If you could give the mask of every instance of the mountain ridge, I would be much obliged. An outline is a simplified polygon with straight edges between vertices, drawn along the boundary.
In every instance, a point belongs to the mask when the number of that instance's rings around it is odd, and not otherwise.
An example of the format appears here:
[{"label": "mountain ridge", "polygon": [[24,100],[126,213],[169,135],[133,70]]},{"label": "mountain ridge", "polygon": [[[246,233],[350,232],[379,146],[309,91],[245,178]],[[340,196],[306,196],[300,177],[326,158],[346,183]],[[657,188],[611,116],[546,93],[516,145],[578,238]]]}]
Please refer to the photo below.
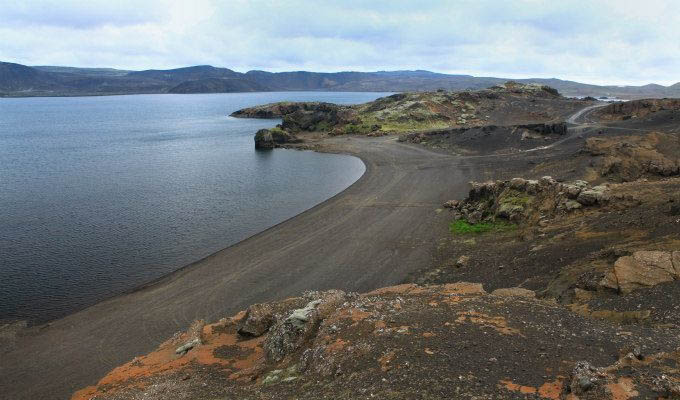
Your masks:
[{"label": "mountain ridge", "polygon": [[[339,72],[319,72],[299,71],[273,72],[253,70],[244,73],[225,68],[204,65],[200,65],[171,69],[153,69],[138,71],[119,70],[111,68],[86,68],[55,66],[28,66],[14,63],[0,62],[0,97],[61,96],[179,93],[211,93],[265,91],[377,91],[395,92],[445,90],[454,91],[483,89],[500,84],[510,79],[499,77],[481,77],[459,74],[446,74],[422,70],[407,70],[364,72],[351,71]],[[568,96],[603,96],[630,99],[649,97],[680,97],[680,82],[669,86],[664,86],[653,83],[641,86],[601,86],[554,78],[513,79],[522,83],[537,83],[551,86]]]}]

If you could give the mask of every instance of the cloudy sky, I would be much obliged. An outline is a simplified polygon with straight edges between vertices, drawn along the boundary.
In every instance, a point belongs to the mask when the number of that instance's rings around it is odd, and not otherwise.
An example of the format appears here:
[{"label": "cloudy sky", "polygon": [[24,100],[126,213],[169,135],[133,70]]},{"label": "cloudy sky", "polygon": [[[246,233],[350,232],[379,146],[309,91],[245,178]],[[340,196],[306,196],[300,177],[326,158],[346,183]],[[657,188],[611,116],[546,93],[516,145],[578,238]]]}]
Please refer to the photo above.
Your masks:
[{"label": "cloudy sky", "polygon": [[0,60],[32,65],[59,65],[132,69],[169,68],[201,64],[226,67],[242,72],[252,69],[276,71],[295,70],[319,71],[425,69],[439,72],[515,78],[524,77],[555,77],[599,84],[642,84],[651,82],[670,84],[680,81],[680,1],[674,0],[545,0],[453,0],[449,1],[353,0],[186,0],[3,0],[0,9]]}]

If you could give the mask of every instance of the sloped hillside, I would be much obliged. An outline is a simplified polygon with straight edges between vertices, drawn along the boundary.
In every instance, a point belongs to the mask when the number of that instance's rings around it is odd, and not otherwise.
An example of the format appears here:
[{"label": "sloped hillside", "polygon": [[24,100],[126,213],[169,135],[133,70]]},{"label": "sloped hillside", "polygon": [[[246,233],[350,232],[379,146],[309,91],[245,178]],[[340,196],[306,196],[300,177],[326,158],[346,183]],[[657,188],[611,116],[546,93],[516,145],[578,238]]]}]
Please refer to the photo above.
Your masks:
[{"label": "sloped hillside", "polygon": [[456,283],[436,286],[403,285],[381,289],[361,295],[339,291],[311,292],[302,297],[271,303],[254,305],[244,312],[209,325],[199,321],[187,332],[179,333],[150,354],[139,357],[112,371],[96,385],[77,392],[72,400],[97,399],[225,399],[238,398],[261,399],[371,399],[455,398],[468,399],[516,398],[561,399],[628,399],[637,396],[644,398],[680,395],[680,374],[676,367],[680,361],[677,339],[666,330],[642,326],[620,328],[605,321],[585,317],[550,302],[537,300],[533,291],[517,288],[500,289],[488,294],[480,284]]}]

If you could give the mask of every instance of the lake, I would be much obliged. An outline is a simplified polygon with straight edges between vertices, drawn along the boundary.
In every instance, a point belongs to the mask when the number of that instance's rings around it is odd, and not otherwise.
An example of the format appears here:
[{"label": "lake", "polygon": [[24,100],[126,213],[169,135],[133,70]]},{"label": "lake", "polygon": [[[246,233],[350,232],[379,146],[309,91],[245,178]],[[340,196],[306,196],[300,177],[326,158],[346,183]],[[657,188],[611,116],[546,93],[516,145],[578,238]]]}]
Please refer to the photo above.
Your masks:
[{"label": "lake", "polygon": [[191,95],[145,95],[92,97],[0,99],[0,320],[27,320],[36,323],[58,318],[148,282],[290,218],[344,190],[362,175],[366,167],[356,157],[292,150],[254,151],[253,135],[258,129],[272,127],[280,121],[236,119],[227,116],[236,109],[277,101],[324,101],[347,104],[367,102],[389,93],[270,92]]}]

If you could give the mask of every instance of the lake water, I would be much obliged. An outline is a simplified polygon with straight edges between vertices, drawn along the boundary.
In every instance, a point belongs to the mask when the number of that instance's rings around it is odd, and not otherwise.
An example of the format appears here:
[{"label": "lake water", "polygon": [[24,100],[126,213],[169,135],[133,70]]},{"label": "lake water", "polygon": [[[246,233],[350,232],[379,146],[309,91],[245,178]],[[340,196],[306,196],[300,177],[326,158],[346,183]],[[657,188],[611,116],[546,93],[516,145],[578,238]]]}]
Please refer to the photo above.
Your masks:
[{"label": "lake water", "polygon": [[191,95],[144,95],[100,97],[0,99],[0,320],[26,319],[37,323],[60,317],[159,277],[294,216],[344,190],[362,175],[366,167],[355,157],[292,150],[254,151],[253,135],[259,129],[273,126],[280,121],[235,119],[227,116],[239,108],[277,101],[326,101],[345,104],[366,102],[387,94],[371,93],[283,92]]}]

